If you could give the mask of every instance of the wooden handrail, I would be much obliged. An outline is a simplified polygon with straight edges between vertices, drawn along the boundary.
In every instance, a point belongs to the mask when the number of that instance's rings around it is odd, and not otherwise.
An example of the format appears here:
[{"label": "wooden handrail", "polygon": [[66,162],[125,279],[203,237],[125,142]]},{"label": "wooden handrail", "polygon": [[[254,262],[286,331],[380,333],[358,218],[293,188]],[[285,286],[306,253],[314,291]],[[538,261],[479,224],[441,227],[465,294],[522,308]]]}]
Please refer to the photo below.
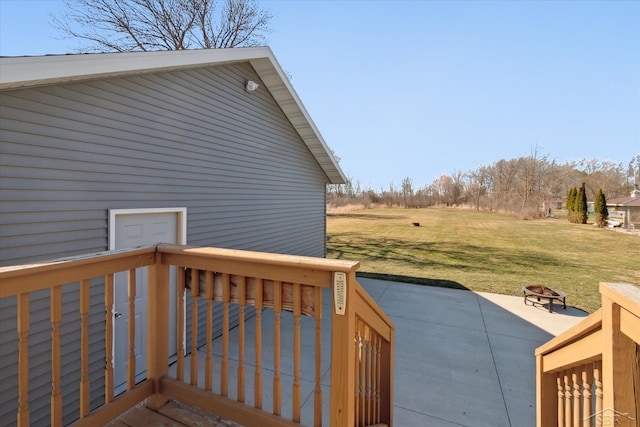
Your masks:
[{"label": "wooden handrail", "polygon": [[631,426],[640,418],[640,365],[638,361],[640,357],[640,288],[629,284],[601,283],[602,308],[578,324],[536,349],[537,388],[536,392],[537,426],[589,425],[597,418],[609,417],[616,425]]},{"label": "wooden handrail", "polygon": [[309,285],[324,287],[331,287],[332,281],[332,272],[341,272],[348,273],[357,270],[360,262],[289,255],[206,247],[195,247],[164,244],[160,244],[157,251],[162,255],[164,263],[175,265],[183,265],[202,270],[207,270],[230,274],[241,274],[248,277],[259,277],[264,279],[295,283],[303,283]]},{"label": "wooden handrail", "polygon": [[[76,413],[80,415],[79,425],[107,422],[144,399],[149,408],[160,408],[174,391],[181,396],[191,388],[165,385],[180,383],[202,388],[197,402],[207,402],[206,393],[218,394],[217,400],[225,408],[242,408],[247,395],[254,401],[250,414],[263,409],[263,338],[261,333],[265,320],[261,310],[273,307],[273,366],[266,367],[273,376],[272,415],[264,418],[275,424],[301,421],[301,362],[308,358],[315,358],[313,425],[322,426],[322,288],[332,288],[335,273],[345,273],[348,279],[347,316],[331,315],[332,336],[330,422],[334,426],[392,424],[393,388],[393,323],[354,278],[359,262],[213,248],[204,248],[162,244],[126,250],[104,252],[27,265],[0,268],[0,298],[17,296],[17,320],[19,344],[19,388],[17,420],[19,425],[28,425],[30,421],[28,375],[30,315],[30,296],[32,292],[49,289],[51,293],[52,368],[51,425],[61,425],[63,396],[60,384],[60,321],[62,314],[61,296],[63,287],[80,283],[80,304],[77,310],[80,332],[81,374],[78,385],[80,403]],[[129,311],[133,310],[136,286],[147,287],[147,317],[146,330],[147,362],[146,379],[137,384],[134,366],[135,341],[128,339],[128,386],[126,392],[114,398],[113,361],[111,355],[114,276],[120,273],[128,277]],[[90,393],[88,349],[89,320],[95,307],[89,304],[89,290],[99,285],[104,288],[104,326],[105,337],[104,406],[90,411]],[[169,299],[178,296],[178,342],[189,342],[188,348],[192,355],[189,379],[184,378],[185,350],[179,343],[175,379],[168,383],[168,315]],[[206,336],[212,338],[212,310],[221,310],[223,321],[222,354],[216,357],[220,372],[214,373],[211,343],[206,346],[205,383],[199,385],[197,330],[206,331]],[[292,385],[292,413],[281,414],[283,378],[280,359],[284,357],[290,358]],[[229,304],[238,304],[240,315],[237,343],[232,356],[229,330]],[[207,304],[208,315],[199,323],[196,315],[188,325],[183,323],[186,310],[198,311],[200,299]],[[245,375],[245,346],[254,344],[255,360],[253,375]],[[256,307],[255,328],[245,327],[244,311],[246,306]],[[293,354],[281,354],[280,341],[292,336]],[[177,295],[170,295],[169,278],[172,272],[178,271]],[[147,283],[136,283],[136,268],[148,267]],[[237,401],[227,397],[229,384],[236,384]],[[212,390],[211,377],[216,377],[221,389],[219,394]],[[311,341],[315,346],[311,353],[302,354],[303,342],[306,349]],[[237,374],[231,374],[231,356],[236,357]],[[245,386],[253,377],[253,393],[245,393]],[[133,336],[135,326],[131,321],[128,326],[129,335]],[[188,326],[192,331],[188,338],[181,334]],[[285,323],[293,325],[290,331],[284,332]],[[182,304],[188,293],[192,303]],[[315,332],[302,332],[305,324]],[[303,322],[304,315],[312,316],[310,322]],[[255,334],[255,339],[246,334],[249,329]],[[236,375],[236,383],[230,382],[230,375]],[[304,306],[308,298],[314,303]],[[213,308],[218,300],[221,307]]]},{"label": "wooden handrail", "polygon": [[155,264],[156,246],[146,246],[134,249],[101,252],[59,259],[47,262],[4,267],[0,267],[0,298],[52,288],[52,284],[64,284],[78,282],[84,279],[103,276],[109,273],[129,270]]},{"label": "wooden handrail", "polygon": [[597,330],[601,329],[601,324],[602,318],[601,309],[599,309],[580,322],[550,340],[536,349],[534,354],[539,355],[548,354],[569,344],[580,339],[580,338],[588,335]]},{"label": "wooden handrail", "polygon": [[356,289],[355,289],[357,297],[356,303],[358,304],[357,309],[358,315],[363,319],[365,323],[371,327],[387,341],[391,341],[394,328],[394,324],[386,314],[366,291],[359,282],[355,282]]}]

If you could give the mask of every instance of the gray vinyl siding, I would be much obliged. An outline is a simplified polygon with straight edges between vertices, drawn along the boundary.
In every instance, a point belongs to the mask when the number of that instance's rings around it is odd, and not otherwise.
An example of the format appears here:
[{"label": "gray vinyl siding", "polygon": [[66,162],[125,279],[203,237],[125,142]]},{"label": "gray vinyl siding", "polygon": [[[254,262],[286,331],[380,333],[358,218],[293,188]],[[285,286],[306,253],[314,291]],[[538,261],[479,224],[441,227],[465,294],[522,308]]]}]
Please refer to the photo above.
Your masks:
[{"label": "gray vinyl siding", "polygon": [[[108,249],[108,209],[187,207],[188,244],[324,257],[325,253],[325,184],[327,177],[248,63],[142,75],[0,92],[0,265],[11,265]],[[37,292],[31,296],[32,320],[30,339],[30,405],[33,425],[47,425],[50,388],[50,329],[48,292]],[[0,300],[0,425],[13,425],[17,406],[17,339],[15,321],[15,298]],[[63,347],[63,391],[77,390],[79,380],[79,322],[77,285],[69,285],[64,290]],[[103,390],[104,344],[101,340],[104,317],[103,297],[97,285],[91,294],[91,346],[92,406],[101,403]],[[78,413],[77,396],[63,401],[68,422]],[[259,82],[261,88],[250,94],[243,90],[246,78]]]}]

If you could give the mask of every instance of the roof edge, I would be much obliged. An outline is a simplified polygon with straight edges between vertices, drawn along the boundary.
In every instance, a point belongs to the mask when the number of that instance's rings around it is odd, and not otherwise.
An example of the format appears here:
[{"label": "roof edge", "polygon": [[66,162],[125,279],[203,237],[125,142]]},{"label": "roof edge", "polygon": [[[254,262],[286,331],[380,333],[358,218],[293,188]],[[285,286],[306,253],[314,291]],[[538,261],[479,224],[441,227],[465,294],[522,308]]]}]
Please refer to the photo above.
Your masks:
[{"label": "roof edge", "polygon": [[104,53],[73,54],[9,57],[0,57],[0,90],[20,88],[100,78],[177,69],[246,61],[252,59],[272,55],[269,47],[252,47],[248,48],[188,50]]}]

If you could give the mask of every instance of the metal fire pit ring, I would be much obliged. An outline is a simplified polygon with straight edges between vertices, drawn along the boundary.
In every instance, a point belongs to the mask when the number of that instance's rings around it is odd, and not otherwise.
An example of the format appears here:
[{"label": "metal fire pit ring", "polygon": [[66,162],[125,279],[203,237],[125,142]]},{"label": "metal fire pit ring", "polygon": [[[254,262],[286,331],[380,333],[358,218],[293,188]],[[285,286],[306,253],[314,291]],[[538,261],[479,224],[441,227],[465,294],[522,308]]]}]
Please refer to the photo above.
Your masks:
[{"label": "metal fire pit ring", "polygon": [[[523,287],[524,299],[525,305],[527,304],[527,300],[532,298],[536,298],[538,302],[542,299],[547,299],[549,303],[549,312],[552,313],[553,311],[553,300],[562,300],[563,306],[566,311],[566,294],[563,292],[555,290],[543,285],[531,285]],[[535,301],[532,301],[532,305],[535,305]]]}]

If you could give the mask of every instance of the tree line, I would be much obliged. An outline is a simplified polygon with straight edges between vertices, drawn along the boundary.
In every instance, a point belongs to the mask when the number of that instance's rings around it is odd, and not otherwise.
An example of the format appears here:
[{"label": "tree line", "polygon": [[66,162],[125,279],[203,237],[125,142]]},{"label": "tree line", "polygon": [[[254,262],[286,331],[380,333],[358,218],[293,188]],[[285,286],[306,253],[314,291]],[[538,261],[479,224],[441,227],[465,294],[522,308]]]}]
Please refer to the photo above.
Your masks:
[{"label": "tree line", "polygon": [[358,205],[365,208],[375,206],[418,208],[434,206],[457,206],[471,207],[477,210],[498,211],[512,214],[524,218],[531,218],[544,216],[559,203],[566,207],[566,200],[571,188],[582,188],[586,199],[594,201],[600,190],[609,199],[628,196],[636,183],[640,183],[640,154],[633,156],[628,163],[617,163],[595,159],[584,159],[573,162],[560,163],[534,148],[529,155],[507,160],[503,159],[489,165],[465,172],[456,171],[449,175],[441,175],[431,183],[416,188],[412,179],[408,176],[399,184],[391,183],[388,188],[377,190],[362,186],[359,181],[349,177],[346,184],[327,186],[327,203],[332,206]]}]

